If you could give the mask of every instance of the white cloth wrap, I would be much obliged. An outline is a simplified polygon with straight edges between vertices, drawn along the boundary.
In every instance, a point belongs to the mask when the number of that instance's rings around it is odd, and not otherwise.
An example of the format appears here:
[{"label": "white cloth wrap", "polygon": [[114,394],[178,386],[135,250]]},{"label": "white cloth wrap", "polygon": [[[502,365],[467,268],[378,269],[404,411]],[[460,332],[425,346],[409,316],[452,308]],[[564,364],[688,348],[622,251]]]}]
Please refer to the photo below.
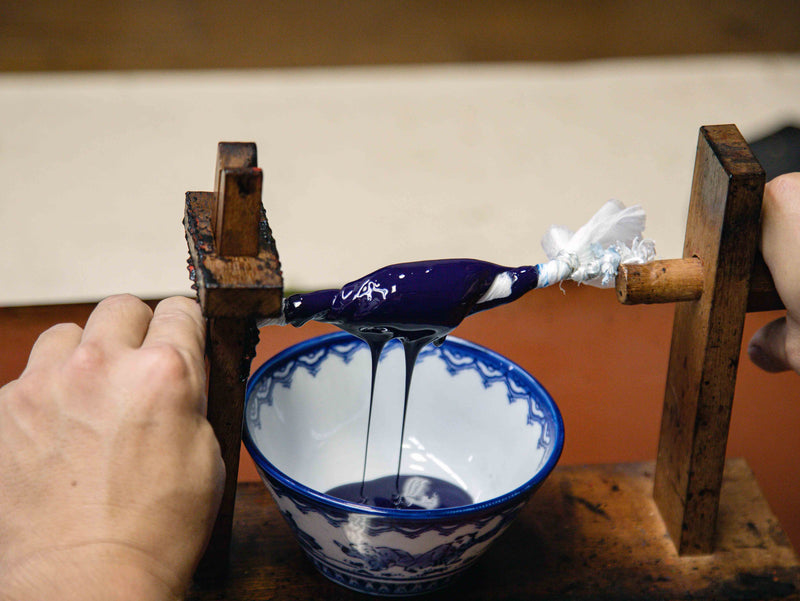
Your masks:
[{"label": "white cloth wrap", "polygon": [[619,265],[631,263],[645,263],[655,259],[655,247],[652,240],[642,238],[646,219],[644,210],[638,205],[627,208],[618,200],[610,200],[583,226],[574,233],[567,228],[560,226],[550,226],[542,239],[542,245],[550,261],[538,265],[540,288],[568,279],[601,287],[610,287],[614,284]]}]

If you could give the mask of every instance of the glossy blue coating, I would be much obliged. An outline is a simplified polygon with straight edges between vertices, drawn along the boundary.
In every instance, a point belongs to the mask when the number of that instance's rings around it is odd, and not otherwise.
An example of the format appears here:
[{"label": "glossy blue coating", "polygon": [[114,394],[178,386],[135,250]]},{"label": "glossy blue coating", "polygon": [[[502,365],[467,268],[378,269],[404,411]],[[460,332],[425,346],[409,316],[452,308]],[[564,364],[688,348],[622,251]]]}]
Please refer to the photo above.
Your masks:
[{"label": "glossy blue coating", "polygon": [[[538,284],[538,269],[534,266],[511,268],[473,259],[446,259],[397,264],[384,267],[340,288],[290,296],[284,302],[284,313],[287,323],[298,326],[310,320],[332,323],[347,331],[364,338],[378,337],[425,341],[438,341],[448,334],[468,315],[515,300]],[[498,298],[479,303],[497,277],[506,272],[505,280],[510,283],[509,293]]]},{"label": "glossy blue coating", "polygon": [[360,481],[337,486],[327,491],[326,495],[352,502],[378,507],[394,508],[413,511],[466,506],[474,503],[469,493],[453,483],[428,475],[413,474],[400,476],[398,484],[394,475],[380,477],[367,482]]}]

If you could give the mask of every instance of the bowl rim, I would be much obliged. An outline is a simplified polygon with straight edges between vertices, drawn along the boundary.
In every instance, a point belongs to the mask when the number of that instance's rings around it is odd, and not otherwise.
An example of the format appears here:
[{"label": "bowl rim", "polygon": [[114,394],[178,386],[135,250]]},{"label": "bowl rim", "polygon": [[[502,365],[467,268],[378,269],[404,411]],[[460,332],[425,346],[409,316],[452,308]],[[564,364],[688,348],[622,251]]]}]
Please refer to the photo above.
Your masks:
[{"label": "bowl rim", "polygon": [[357,337],[346,332],[333,332],[308,339],[290,346],[267,360],[251,376],[246,385],[242,439],[246,448],[257,466],[287,489],[296,491],[318,503],[337,510],[408,521],[430,521],[457,516],[481,513],[491,508],[509,503],[536,488],[551,472],[560,458],[564,443],[564,425],[561,413],[553,398],[540,382],[519,365],[495,351],[472,342],[453,336],[448,336],[443,345],[462,347],[473,353],[486,355],[502,362],[515,371],[537,395],[537,400],[543,401],[547,405],[555,423],[553,449],[547,460],[528,481],[511,491],[481,502],[457,507],[412,511],[400,509],[375,507],[351,502],[328,495],[303,484],[285,474],[266,458],[250,435],[247,417],[247,410],[253,389],[264,373],[285,360],[305,353],[310,349],[354,340],[363,341]]}]

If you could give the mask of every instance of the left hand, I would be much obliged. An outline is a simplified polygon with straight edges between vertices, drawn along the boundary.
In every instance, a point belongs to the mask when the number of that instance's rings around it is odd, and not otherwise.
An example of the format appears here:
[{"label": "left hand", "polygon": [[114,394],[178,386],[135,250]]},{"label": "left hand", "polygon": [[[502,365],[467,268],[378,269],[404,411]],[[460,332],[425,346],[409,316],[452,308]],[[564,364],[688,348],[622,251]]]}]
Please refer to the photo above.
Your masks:
[{"label": "left hand", "polygon": [[204,321],[195,301],[178,297],[162,301],[153,312],[144,303],[130,296],[116,296],[99,303],[83,329],[73,324],[56,326],[39,336],[22,376],[0,390],[0,590],[11,599],[174,599],[182,597],[210,534],[222,493],[224,469],[217,441],[205,416]]}]

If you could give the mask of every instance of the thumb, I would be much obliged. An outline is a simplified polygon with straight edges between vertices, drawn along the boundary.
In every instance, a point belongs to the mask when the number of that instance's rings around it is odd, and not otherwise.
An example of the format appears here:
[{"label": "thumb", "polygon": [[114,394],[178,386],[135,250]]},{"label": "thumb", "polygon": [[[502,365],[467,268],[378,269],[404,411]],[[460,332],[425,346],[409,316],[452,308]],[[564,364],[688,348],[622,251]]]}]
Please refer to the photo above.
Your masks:
[{"label": "thumb", "polygon": [[773,372],[792,370],[800,373],[800,322],[787,312],[787,316],[776,320],[768,324],[755,333],[748,346],[748,355],[755,364],[766,371]]},{"label": "thumb", "polygon": [[763,196],[761,250],[765,261],[774,279],[777,290],[787,309],[786,317],[768,324],[754,335],[748,347],[748,353],[755,364],[768,371],[782,371],[793,369],[800,374],[800,280],[797,276],[797,265],[800,252],[800,172],[779,176],[766,184]]},{"label": "thumb", "polygon": [[765,325],[754,334],[747,347],[748,356],[755,365],[768,372],[779,372],[791,369],[787,359],[786,350],[787,327],[786,318],[782,317]]}]

